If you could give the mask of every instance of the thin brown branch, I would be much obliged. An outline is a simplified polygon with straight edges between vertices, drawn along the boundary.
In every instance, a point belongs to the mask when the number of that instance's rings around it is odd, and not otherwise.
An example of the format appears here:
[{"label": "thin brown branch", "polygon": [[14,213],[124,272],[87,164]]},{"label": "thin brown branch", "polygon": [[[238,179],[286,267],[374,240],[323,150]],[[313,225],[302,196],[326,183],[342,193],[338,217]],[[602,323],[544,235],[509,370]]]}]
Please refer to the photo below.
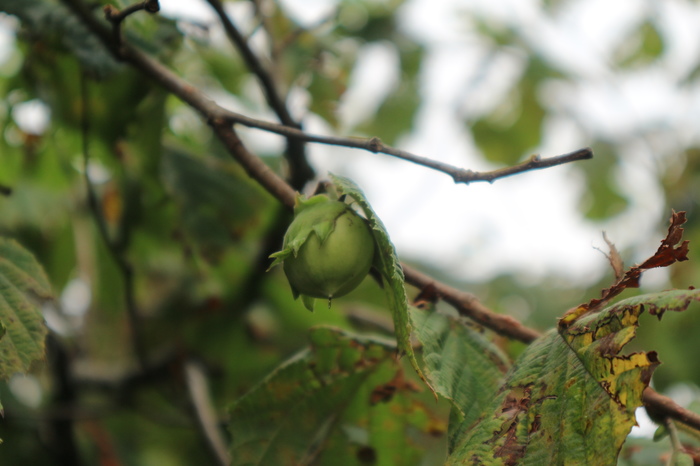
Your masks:
[{"label": "thin brown branch", "polygon": [[[386,146],[378,138],[362,139],[340,138],[310,135],[296,128],[256,120],[223,109],[158,62],[127,45],[123,49],[126,53],[120,56],[118,48],[110,41],[109,32],[92,15],[80,0],[63,0],[104,43],[116,55],[125,60],[202,114],[234,158],[245,168],[247,172],[288,208],[294,208],[295,190],[254,155],[247,151],[229,123],[236,123],[307,141],[362,149],[392,155],[452,175],[456,182],[492,181],[496,179],[526,171],[550,167],[592,157],[591,149],[584,149],[544,160],[534,157],[522,164],[492,172],[480,173],[461,169]],[[407,283],[420,287],[430,284],[440,292],[442,299],[454,306],[460,313],[501,334],[526,343],[538,338],[539,332],[524,325],[512,317],[497,314],[487,308],[472,295],[447,286],[405,265],[404,272]],[[648,388],[643,393],[643,401],[646,408],[662,417],[669,417],[692,427],[700,429],[700,416],[677,405],[671,400]]]},{"label": "thin brown branch", "polygon": [[455,183],[492,182],[498,179],[529,171],[541,169],[592,158],[594,154],[590,148],[585,148],[569,153],[544,159],[534,156],[520,164],[486,172],[478,172],[458,167],[386,145],[378,137],[364,138],[325,136],[308,133],[298,129],[251,118],[237,113],[224,110],[221,117],[234,123],[290,137],[295,137],[308,142],[362,149],[374,153],[381,153],[414,163],[446,174],[452,177]]},{"label": "thin brown branch", "polygon": [[209,123],[216,134],[227,149],[244,168],[249,175],[256,180],[287,207],[293,209],[297,192],[269,167],[258,157],[252,154],[247,150],[231,125],[222,120],[213,120]]},{"label": "thin brown branch", "polygon": [[645,408],[651,418],[657,422],[662,423],[665,418],[670,418],[686,425],[700,431],[700,415],[684,408],[675,403],[671,398],[662,395],[650,388],[646,388],[643,393],[643,400]]},{"label": "thin brown branch", "polygon": [[206,0],[216,12],[230,41],[235,45],[247,66],[257,77],[263,89],[267,102],[284,125],[289,126],[296,127],[297,124],[290,114],[279,92],[271,74],[267,70],[249,46],[246,39],[235,26],[225,11],[221,0]]},{"label": "thin brown branch", "polygon": [[520,164],[491,171],[479,173],[468,170],[460,170],[453,175],[455,182],[462,182],[467,183],[478,181],[483,181],[492,182],[497,179],[506,177],[525,172],[547,168],[556,166],[576,161],[584,160],[593,158],[593,151],[589,148],[583,148],[570,153],[543,159],[538,155],[534,155],[524,162]]},{"label": "thin brown branch", "polygon": [[145,0],[128,6],[122,10],[119,10],[115,7],[111,5],[106,5],[104,8],[105,15],[108,20],[114,24],[119,24],[128,16],[139,11],[144,10],[150,13],[156,13],[160,10],[160,6],[158,0]]},{"label": "thin brown branch", "polygon": [[139,11],[144,10],[150,13],[155,13],[160,10],[160,6],[158,0],[146,0],[141,2],[133,4],[121,10],[118,9],[112,5],[108,4],[103,7],[103,11],[106,19],[112,23],[113,27],[113,33],[114,39],[117,44],[121,44],[122,38],[121,23],[130,15]]},{"label": "thin brown branch", "polygon": [[514,318],[510,316],[495,313],[482,304],[474,295],[461,291],[439,282],[428,276],[402,263],[406,282],[420,289],[430,286],[434,288],[438,296],[451,305],[462,315],[469,318],[501,335],[529,344],[540,336],[540,332],[525,326]]},{"label": "thin brown branch", "polygon": [[[207,0],[219,17],[226,33],[230,40],[238,50],[247,66],[258,79],[268,104],[274,111],[282,125],[294,128],[301,131],[301,124],[294,119],[289,112],[284,100],[274,80],[274,76],[263,65],[261,61],[250,47],[247,40],[239,31],[226,13],[221,0]],[[290,182],[293,187],[300,190],[315,175],[306,158],[304,140],[296,137],[288,137],[286,155],[289,162],[290,174]]]}]

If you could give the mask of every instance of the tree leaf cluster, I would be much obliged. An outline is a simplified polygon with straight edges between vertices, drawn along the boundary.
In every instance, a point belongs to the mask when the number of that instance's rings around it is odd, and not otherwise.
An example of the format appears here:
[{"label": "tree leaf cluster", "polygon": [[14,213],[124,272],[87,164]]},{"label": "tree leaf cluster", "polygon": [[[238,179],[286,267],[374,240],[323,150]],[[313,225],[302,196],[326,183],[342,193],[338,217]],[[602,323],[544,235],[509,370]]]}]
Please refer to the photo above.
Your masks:
[{"label": "tree leaf cluster", "polygon": [[[584,287],[551,278],[535,287],[526,277],[505,274],[489,283],[464,283],[433,264],[414,264],[457,287],[475,292],[485,304],[537,328],[552,328],[532,343],[513,342],[459,315],[437,296],[408,287],[389,232],[358,185],[346,177],[329,175],[337,192],[351,199],[369,222],[380,251],[374,264],[379,280],[368,277],[356,291],[311,315],[292,296],[281,270],[268,271],[270,254],[279,249],[291,215],[232,158],[194,111],[133,68],[117,59],[61,1],[0,1],[0,10],[17,19],[17,70],[0,76],[0,197],[0,394],[5,417],[0,421],[1,457],[8,464],[210,464],[214,459],[185,367],[194,362],[204,368],[214,428],[224,439],[233,464],[400,465],[437,464],[640,464],[672,454],[680,462],[694,455],[698,436],[691,430],[653,442],[627,437],[651,379],[659,391],[678,383],[691,392],[700,384],[697,339],[697,255],[691,246],[699,241],[697,148],[683,149],[683,167],[658,173],[670,207],[688,212],[683,238],[690,241],[689,260],[668,269],[671,291],[651,293],[620,287],[626,299],[597,301],[600,306],[575,307],[610,286],[610,276]],[[265,65],[273,72],[283,97],[291,90],[309,96],[306,112],[337,132],[376,137],[391,145],[411,132],[422,103],[423,72],[432,52],[400,26],[401,2],[342,1],[327,19],[316,25],[298,24],[274,1],[241,29],[252,39],[265,35]],[[547,84],[579,79],[529,45],[524,32],[483,23],[478,32],[494,53],[515,49],[524,57],[522,71],[496,107],[470,118],[456,114],[486,160],[502,166],[515,163],[543,143],[554,111],[542,97]],[[124,21],[123,37],[197,87],[245,113],[273,120],[254,76],[237,53],[207,34],[208,27],[140,13]],[[622,213],[633,203],[615,173],[624,168],[623,141],[589,134],[597,158],[575,170],[586,188],[579,205],[583,216],[600,222]],[[391,48],[398,57],[397,83],[375,103],[376,111],[348,129],[337,113],[362,49],[379,43]],[[642,22],[614,57],[619,70],[638,70],[661,62],[668,50],[663,29],[652,19]],[[244,143],[276,173],[290,172],[279,137],[237,127]],[[35,134],[20,126],[16,111],[31,102],[42,102],[49,115],[47,129]],[[21,374],[37,393],[33,404],[16,382]],[[667,310],[682,311],[659,323],[642,315],[660,316]],[[546,2],[546,14],[553,14],[567,2]],[[568,308],[580,311],[552,329]],[[57,345],[46,345],[47,330]],[[689,67],[688,83],[698,80]]]}]

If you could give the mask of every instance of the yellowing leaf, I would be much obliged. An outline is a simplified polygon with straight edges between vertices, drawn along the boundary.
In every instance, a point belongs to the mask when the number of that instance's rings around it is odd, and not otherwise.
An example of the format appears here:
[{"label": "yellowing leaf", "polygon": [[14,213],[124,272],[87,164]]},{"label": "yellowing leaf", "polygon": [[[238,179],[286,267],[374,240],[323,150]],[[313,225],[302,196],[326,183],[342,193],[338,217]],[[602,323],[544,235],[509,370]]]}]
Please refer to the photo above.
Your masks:
[{"label": "yellowing leaf", "polygon": [[641,397],[650,380],[653,370],[659,363],[654,352],[619,355],[621,349],[634,337],[640,314],[645,310],[660,317],[666,310],[683,311],[694,301],[700,300],[700,290],[678,290],[627,299],[605,309],[582,317],[568,327],[550,331],[528,347],[518,360],[478,422],[460,438],[447,464],[510,464],[527,465],[556,464],[615,464],[621,447],[635,421],[634,412],[642,404]]}]

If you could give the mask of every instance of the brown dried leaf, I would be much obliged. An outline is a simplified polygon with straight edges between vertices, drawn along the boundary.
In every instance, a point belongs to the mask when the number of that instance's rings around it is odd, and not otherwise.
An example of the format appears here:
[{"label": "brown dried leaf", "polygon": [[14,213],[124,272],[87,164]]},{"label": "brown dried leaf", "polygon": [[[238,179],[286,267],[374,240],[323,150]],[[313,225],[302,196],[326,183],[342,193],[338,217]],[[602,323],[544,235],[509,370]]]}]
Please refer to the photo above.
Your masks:
[{"label": "brown dried leaf", "polygon": [[[638,288],[641,275],[645,271],[653,268],[666,267],[676,262],[688,260],[688,247],[689,241],[684,241],[680,244],[684,230],[682,226],[686,221],[686,211],[677,212],[673,211],[667,235],[653,256],[649,258],[641,264],[632,267],[610,287],[603,290],[600,298],[593,299],[570,310],[559,320],[559,327],[566,327],[588,312],[595,311],[628,288]],[[610,252],[612,257],[614,247],[613,245]],[[612,245],[605,238],[610,247]],[[612,264],[613,260],[609,258]]]}]

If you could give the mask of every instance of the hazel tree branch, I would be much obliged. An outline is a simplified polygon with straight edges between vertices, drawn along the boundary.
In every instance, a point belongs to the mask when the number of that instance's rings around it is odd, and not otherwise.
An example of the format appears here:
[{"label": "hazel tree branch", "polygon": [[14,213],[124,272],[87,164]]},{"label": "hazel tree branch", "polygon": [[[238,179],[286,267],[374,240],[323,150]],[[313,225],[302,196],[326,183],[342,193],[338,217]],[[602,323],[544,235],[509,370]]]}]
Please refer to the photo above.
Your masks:
[{"label": "hazel tree branch", "polygon": [[647,386],[643,393],[643,399],[645,407],[650,417],[656,422],[661,423],[666,419],[670,418],[695,429],[700,431],[700,416],[696,413],[689,410],[678,405],[670,398],[660,394]]},{"label": "hazel tree branch", "polygon": [[[111,43],[109,31],[91,13],[80,0],[63,0],[116,56],[128,62],[199,112],[206,119],[232,156],[244,167],[246,171],[283,204],[291,209],[294,204],[295,190],[278,175],[245,148],[230,123],[237,123],[288,136],[295,136],[313,142],[359,148],[375,152],[387,153],[389,149],[376,138],[360,140],[309,135],[295,128],[258,121],[223,109],[161,64],[139,51],[125,44],[120,49]],[[528,343],[539,337],[539,332],[524,325],[512,317],[500,315],[490,310],[471,295],[461,292],[430,278],[408,266],[404,266],[406,282],[419,288],[431,283],[441,294],[442,299],[454,306],[461,314],[471,317],[482,325],[500,334]],[[648,387],[643,394],[644,406],[661,417],[669,417],[700,431],[700,415],[684,409],[668,398],[661,395]],[[592,157],[591,149],[582,149],[573,153],[560,156],[565,161],[553,161],[532,159],[524,163],[532,168],[501,169],[499,176],[482,179],[486,175],[482,174],[471,181],[492,181],[498,178],[529,170],[547,167]],[[437,164],[429,167],[450,173],[441,162],[430,161]],[[425,165],[425,159],[420,157],[412,162]]]},{"label": "hazel tree branch", "polygon": [[286,126],[296,127],[297,123],[291,116],[279,92],[272,76],[267,70],[249,46],[247,40],[239,31],[226,13],[221,0],[207,0],[217,14],[229,39],[237,48],[249,70],[255,74],[259,81],[263,90],[268,103],[280,120]]},{"label": "hazel tree branch", "polygon": [[108,20],[113,24],[113,31],[115,42],[118,44],[122,42],[121,23],[130,15],[139,11],[144,10],[150,13],[157,13],[160,9],[159,0],[146,0],[141,2],[133,4],[121,10],[109,4],[104,6],[103,10],[106,18]]},{"label": "hazel tree branch", "polygon": [[147,0],[130,5],[122,10],[120,10],[111,5],[107,5],[103,8],[107,19],[111,21],[114,24],[119,24],[127,17],[132,14],[139,11],[144,10],[150,13],[155,13],[160,10],[160,6],[158,0]]},{"label": "hazel tree branch", "polygon": [[454,182],[468,184],[474,182],[485,181],[491,183],[497,179],[529,171],[541,169],[592,158],[594,154],[590,148],[583,148],[570,153],[543,159],[536,155],[517,165],[486,172],[478,172],[461,168],[384,144],[378,137],[364,138],[325,136],[307,133],[299,129],[255,119],[233,112],[222,109],[221,117],[235,123],[290,137],[295,137],[305,141],[330,145],[361,149],[375,153],[381,153],[414,163],[446,174],[452,177]]},{"label": "hazel tree branch", "polygon": [[376,153],[382,153],[442,172],[452,177],[456,183],[468,183],[482,181],[492,182],[497,179],[532,170],[546,168],[581,160],[593,158],[592,150],[585,148],[570,153],[543,159],[535,156],[520,164],[487,172],[478,172],[461,168],[386,145],[378,137],[366,138],[351,138],[319,135],[307,133],[296,127],[255,119],[223,108],[160,63],[144,53],[126,44],[115,44],[108,29],[99,21],[92,14],[80,0],[62,0],[77,13],[90,29],[97,34],[113,54],[136,67],[200,113],[207,122],[222,120],[277,134],[300,141],[361,149]]},{"label": "hazel tree branch", "polygon": [[[221,0],[206,0],[216,12],[227,35],[239,52],[249,70],[258,78],[267,102],[273,110],[283,126],[294,128],[301,132],[301,124],[292,117],[280,92],[272,74],[264,67],[261,61],[250,47],[247,40],[239,31],[226,13]],[[300,190],[315,174],[306,157],[304,140],[296,137],[287,137],[287,143],[286,158],[288,159],[290,168],[290,182],[293,187]]]},{"label": "hazel tree branch", "polygon": [[503,336],[526,343],[530,343],[541,336],[539,332],[524,325],[513,317],[493,312],[485,306],[473,295],[443,284],[407,265],[402,263],[405,281],[422,290],[428,287],[433,287],[438,297],[445,301],[458,311],[460,315],[464,316]]}]

